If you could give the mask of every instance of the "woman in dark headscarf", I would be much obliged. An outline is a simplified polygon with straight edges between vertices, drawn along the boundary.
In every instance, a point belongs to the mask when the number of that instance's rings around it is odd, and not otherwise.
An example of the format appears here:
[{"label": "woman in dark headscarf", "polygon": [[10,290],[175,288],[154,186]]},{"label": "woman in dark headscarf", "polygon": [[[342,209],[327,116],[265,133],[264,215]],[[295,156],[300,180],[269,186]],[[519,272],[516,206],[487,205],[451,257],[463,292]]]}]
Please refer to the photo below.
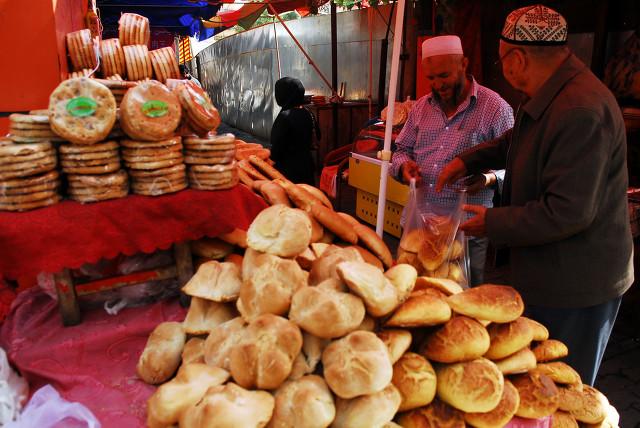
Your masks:
[{"label": "woman in dark headscarf", "polygon": [[278,80],[275,84],[275,98],[281,109],[272,127],[271,134],[271,157],[275,162],[275,167],[290,180],[295,183],[315,184],[315,168],[311,152],[312,148],[312,135],[314,128],[319,139],[319,132],[313,115],[303,107],[305,89],[299,79],[285,77]]}]

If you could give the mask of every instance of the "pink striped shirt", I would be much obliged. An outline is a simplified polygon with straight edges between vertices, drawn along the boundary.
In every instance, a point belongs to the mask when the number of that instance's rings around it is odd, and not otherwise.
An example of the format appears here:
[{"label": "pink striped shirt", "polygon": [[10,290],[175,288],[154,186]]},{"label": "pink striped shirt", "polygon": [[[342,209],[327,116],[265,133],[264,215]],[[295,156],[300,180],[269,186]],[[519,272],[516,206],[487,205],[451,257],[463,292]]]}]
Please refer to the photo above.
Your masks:
[{"label": "pink striped shirt", "polygon": [[[408,160],[414,160],[420,168],[423,184],[433,187],[442,168],[458,154],[478,144],[498,137],[514,125],[513,111],[510,105],[495,92],[479,84],[472,77],[472,84],[468,95],[451,118],[447,118],[443,110],[430,93],[418,100],[411,111],[403,128],[395,141],[397,148],[392,157],[390,172],[394,177],[399,178],[401,164]],[[468,203],[492,207],[493,189],[485,189],[476,194],[468,196]],[[441,204],[450,204],[456,200],[452,189],[444,189],[440,194],[433,193],[433,202]],[[502,172],[496,172],[500,181],[503,176]]]}]

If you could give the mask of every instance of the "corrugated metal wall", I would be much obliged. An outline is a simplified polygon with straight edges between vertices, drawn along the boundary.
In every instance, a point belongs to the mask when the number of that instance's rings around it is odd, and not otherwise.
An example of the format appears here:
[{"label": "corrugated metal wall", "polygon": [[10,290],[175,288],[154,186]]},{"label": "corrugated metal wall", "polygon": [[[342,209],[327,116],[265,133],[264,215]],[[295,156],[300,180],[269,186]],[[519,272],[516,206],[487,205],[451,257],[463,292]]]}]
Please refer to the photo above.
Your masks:
[{"label": "corrugated metal wall", "polygon": [[[296,77],[302,81],[308,93],[330,96],[331,92],[316,73],[284,28],[279,24],[270,24],[226,38],[210,46],[198,54],[200,65],[200,80],[211,96],[214,103],[219,109],[224,122],[268,140],[273,121],[279,110],[273,95],[273,86],[280,76]],[[367,9],[337,14],[338,42],[338,82],[346,82],[345,99],[350,100],[367,100],[369,92],[369,30]],[[286,24],[328,80],[331,80],[330,16],[324,15],[289,21]],[[373,97],[375,102],[377,94],[381,42],[384,37],[391,7],[387,5],[380,7],[372,13],[373,45]],[[390,34],[387,62],[387,75],[390,69],[392,38]]]}]

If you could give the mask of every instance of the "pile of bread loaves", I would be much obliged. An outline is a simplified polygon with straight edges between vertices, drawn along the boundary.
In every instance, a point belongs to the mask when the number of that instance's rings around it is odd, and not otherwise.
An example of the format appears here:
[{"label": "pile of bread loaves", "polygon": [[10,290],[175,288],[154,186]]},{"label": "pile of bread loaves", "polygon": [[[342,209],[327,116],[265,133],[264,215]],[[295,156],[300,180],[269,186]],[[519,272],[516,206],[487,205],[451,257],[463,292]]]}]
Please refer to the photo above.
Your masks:
[{"label": "pile of bread loaves", "polygon": [[[367,263],[358,250],[338,232],[333,243],[314,241],[314,206],[327,206],[307,197],[307,210],[276,204],[260,212],[245,234],[238,230],[223,237],[235,250],[208,253],[225,260],[204,262],[183,289],[192,301],[184,322],[162,322],[151,334],[137,364],[137,373],[144,382],[160,385],[148,401],[147,422],[150,427],[318,427],[504,427],[515,417],[537,419],[553,417],[553,427],[588,426],[615,427],[614,411],[600,392],[582,383],[579,376],[571,367],[557,360],[567,355],[567,347],[549,337],[545,326],[522,316],[525,307],[519,294],[509,286],[484,285],[465,291],[453,281],[418,276],[416,269],[408,264]],[[301,196],[283,179],[282,187],[293,201]],[[352,219],[350,230],[355,231],[357,220]]]}]

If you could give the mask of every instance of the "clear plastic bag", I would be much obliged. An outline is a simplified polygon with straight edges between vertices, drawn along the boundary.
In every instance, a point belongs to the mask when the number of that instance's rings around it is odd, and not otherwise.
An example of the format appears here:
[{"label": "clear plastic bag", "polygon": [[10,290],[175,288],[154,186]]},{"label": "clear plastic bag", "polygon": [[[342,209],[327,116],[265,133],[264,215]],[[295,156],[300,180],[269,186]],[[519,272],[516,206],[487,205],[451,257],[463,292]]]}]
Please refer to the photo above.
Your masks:
[{"label": "clear plastic bag", "polygon": [[79,428],[83,427],[90,428],[100,428],[101,424],[87,407],[79,403],[71,403],[62,398],[56,390],[50,385],[46,385],[35,392],[31,399],[15,422],[10,422],[3,426],[7,428]]},{"label": "clear plastic bag", "polygon": [[437,196],[431,187],[417,187],[413,178],[410,184],[409,198],[403,214],[403,233],[398,249],[397,262],[411,264],[418,270],[419,275],[453,280],[463,287],[467,287],[469,283],[469,267],[468,252],[464,232],[457,230],[464,216],[462,207],[466,202],[466,193],[462,191],[456,192],[453,198],[446,202],[439,202]]},{"label": "clear plastic bag", "polygon": [[4,350],[0,347],[0,427],[16,418],[20,410],[26,401],[29,391],[29,387],[26,381],[15,372],[10,366]]}]

